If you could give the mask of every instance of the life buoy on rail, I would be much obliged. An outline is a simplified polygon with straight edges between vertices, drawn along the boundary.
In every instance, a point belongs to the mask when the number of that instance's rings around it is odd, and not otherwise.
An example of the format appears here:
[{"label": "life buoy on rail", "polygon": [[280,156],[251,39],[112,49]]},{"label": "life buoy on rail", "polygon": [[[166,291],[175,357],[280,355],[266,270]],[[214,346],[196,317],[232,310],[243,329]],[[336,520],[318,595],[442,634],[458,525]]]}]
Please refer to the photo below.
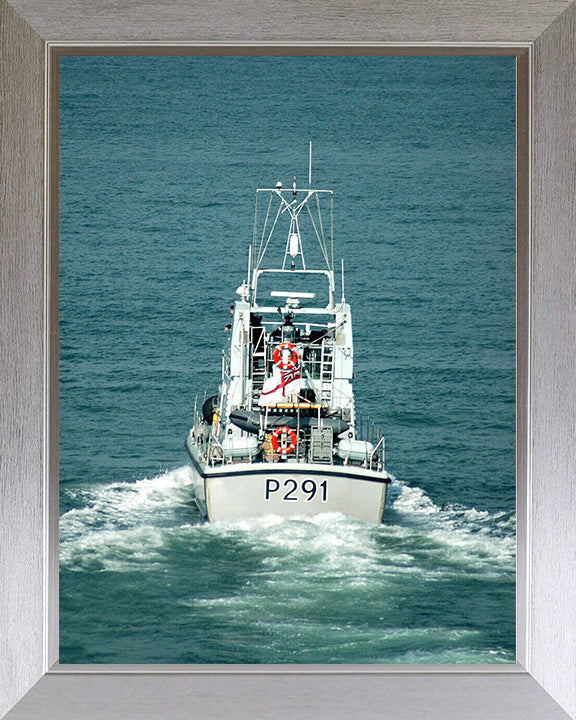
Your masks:
[{"label": "life buoy on rail", "polygon": [[294,347],[291,343],[285,342],[280,344],[274,349],[273,358],[274,363],[282,370],[289,370],[293,368],[298,364],[299,356]]},{"label": "life buoy on rail", "polygon": [[295,432],[286,426],[281,426],[273,431],[271,438],[272,445],[274,449],[278,454],[285,455],[289,454],[296,448],[297,442],[297,437]]}]

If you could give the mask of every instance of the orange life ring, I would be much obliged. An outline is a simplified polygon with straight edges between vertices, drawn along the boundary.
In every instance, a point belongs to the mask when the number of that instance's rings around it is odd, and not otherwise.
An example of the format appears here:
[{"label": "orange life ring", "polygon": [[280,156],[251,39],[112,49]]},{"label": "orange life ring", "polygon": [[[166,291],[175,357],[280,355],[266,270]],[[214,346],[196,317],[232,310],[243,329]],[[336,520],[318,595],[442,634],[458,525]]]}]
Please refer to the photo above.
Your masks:
[{"label": "orange life ring", "polygon": [[[289,370],[293,368],[298,364],[299,356],[294,347],[291,343],[285,342],[280,344],[274,349],[273,358],[275,364],[282,370]],[[284,351],[286,351],[290,351],[290,359],[286,360],[283,359]]]},{"label": "orange life ring", "polygon": [[[273,431],[271,439],[272,445],[274,449],[278,454],[285,455],[291,453],[296,448],[297,442],[297,437],[295,432],[286,426],[281,426]],[[281,439],[284,434],[284,441]],[[285,443],[289,438],[289,443]]]}]

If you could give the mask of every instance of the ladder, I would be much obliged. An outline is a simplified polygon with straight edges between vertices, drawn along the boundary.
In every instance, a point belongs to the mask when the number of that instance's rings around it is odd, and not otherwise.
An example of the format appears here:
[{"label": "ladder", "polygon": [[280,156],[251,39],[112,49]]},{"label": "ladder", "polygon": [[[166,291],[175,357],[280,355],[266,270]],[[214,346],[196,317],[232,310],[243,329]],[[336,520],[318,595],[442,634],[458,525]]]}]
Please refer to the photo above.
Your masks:
[{"label": "ladder", "polygon": [[257,406],[266,375],[266,347],[265,334],[262,327],[250,327],[250,338],[252,346],[252,358],[250,370],[250,374],[252,381],[251,410],[255,405]]},{"label": "ladder", "polygon": [[329,405],[331,404],[333,391],[334,352],[334,346],[325,340],[322,343],[320,363],[320,385],[321,391],[320,402]]}]

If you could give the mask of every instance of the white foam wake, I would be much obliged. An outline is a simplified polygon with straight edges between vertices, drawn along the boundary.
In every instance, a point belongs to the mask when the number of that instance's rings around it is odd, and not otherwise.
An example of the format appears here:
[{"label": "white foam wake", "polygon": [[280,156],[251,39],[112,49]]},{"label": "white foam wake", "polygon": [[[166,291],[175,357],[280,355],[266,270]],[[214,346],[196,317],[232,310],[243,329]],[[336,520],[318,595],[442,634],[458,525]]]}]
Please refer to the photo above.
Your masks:
[{"label": "white foam wake", "polygon": [[90,485],[86,484],[63,488],[66,504],[75,506],[60,516],[60,565],[72,569],[140,570],[143,563],[158,561],[158,553],[165,540],[166,533],[175,532],[184,518],[186,523],[199,519],[192,503],[191,470],[187,465],[156,477],[137,481]]},{"label": "white foam wake", "polygon": [[344,583],[363,584],[385,573],[452,575],[462,573],[501,574],[514,573],[515,564],[514,513],[496,513],[459,506],[439,507],[419,488],[395,480],[392,485],[384,523],[377,527],[334,513],[305,517],[282,518],[274,516],[211,524],[202,523],[192,502],[191,469],[186,466],[165,473],[155,478],[90,486],[85,484],[63,490],[67,503],[76,506],[62,515],[60,522],[60,558],[62,566],[71,569],[143,570],[146,563],[169,562],[162,552],[166,545],[180,542],[198,552],[211,543],[231,544],[262,556],[263,569],[281,574],[289,568],[307,568],[321,577],[336,573]]}]

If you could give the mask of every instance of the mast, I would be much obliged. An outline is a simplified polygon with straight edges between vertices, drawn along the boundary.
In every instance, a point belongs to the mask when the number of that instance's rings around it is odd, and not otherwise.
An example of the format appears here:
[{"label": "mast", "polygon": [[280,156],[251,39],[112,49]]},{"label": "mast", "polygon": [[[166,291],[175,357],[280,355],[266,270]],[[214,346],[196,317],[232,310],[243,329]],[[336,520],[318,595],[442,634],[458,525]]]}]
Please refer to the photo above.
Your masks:
[{"label": "mast", "polygon": [[251,276],[252,254],[252,245],[249,245],[248,252],[248,265],[247,282],[249,289],[251,285]]},{"label": "mast", "polygon": [[[285,189],[281,180],[272,187],[257,188],[251,256],[248,261],[249,267],[249,285],[252,298],[256,304],[258,280],[263,273],[280,272],[292,272],[311,275],[316,274],[326,275],[329,287],[329,306],[334,304],[335,285],[334,268],[333,201],[333,191],[312,187],[312,141],[309,139],[308,168],[308,183],[298,187],[295,176]],[[278,258],[278,266],[266,264],[265,257],[277,235],[284,235],[284,254]],[[317,241],[316,250],[304,251],[304,246],[309,237]],[[262,207],[261,218],[259,196],[267,197],[266,207]]]}]

